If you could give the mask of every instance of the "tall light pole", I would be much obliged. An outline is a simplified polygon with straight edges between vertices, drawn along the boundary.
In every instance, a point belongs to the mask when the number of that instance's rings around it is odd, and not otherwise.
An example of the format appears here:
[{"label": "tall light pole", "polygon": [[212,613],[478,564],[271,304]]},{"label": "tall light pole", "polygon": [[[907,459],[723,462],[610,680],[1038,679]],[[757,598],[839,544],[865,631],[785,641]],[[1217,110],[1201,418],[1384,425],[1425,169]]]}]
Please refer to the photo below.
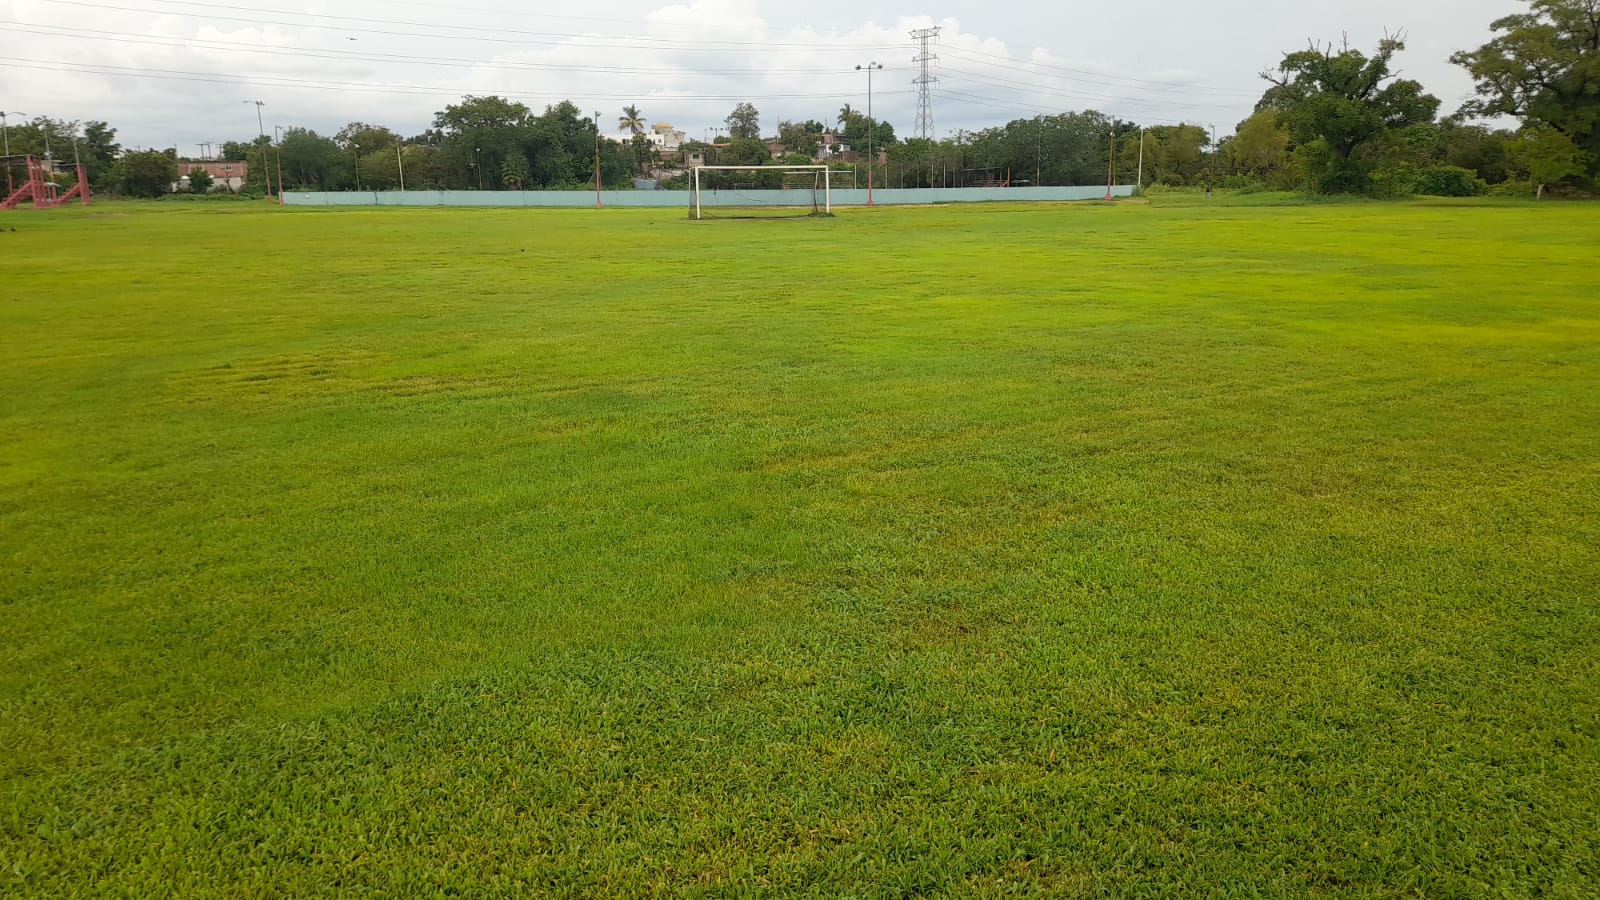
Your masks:
[{"label": "tall light pole", "polygon": [[1142,194],[1142,185],[1143,157],[1145,134],[1145,127],[1141,125],[1140,134],[1137,187]]},{"label": "tall light pole", "polygon": [[21,112],[13,110],[9,111],[0,110],[0,135],[3,135],[4,143],[4,149],[6,157],[7,196],[14,192],[10,160],[9,137],[7,119],[7,115],[27,115]]},{"label": "tall light pole", "polygon": [[875,121],[872,114],[872,73],[874,69],[882,70],[883,64],[873,61],[865,65],[857,65],[856,70],[866,70],[868,83],[868,103],[867,107],[868,117],[868,207],[874,206],[873,191],[874,182],[873,173],[875,165],[875,157],[873,149],[873,142],[875,127]]},{"label": "tall light pole", "polygon": [[277,171],[279,182],[278,200],[280,206],[284,206],[284,182],[282,166],[282,145],[286,129],[280,125],[275,125],[274,137],[277,147]]},{"label": "tall light pole", "polygon": [[483,189],[483,177],[481,161],[481,147],[475,147],[475,155],[476,161],[474,165],[476,172],[478,184],[478,189],[481,193]]},{"label": "tall light pole", "polygon": [[352,140],[351,144],[354,161],[355,181],[357,193],[361,191],[359,175],[359,154],[360,144]]},{"label": "tall light pole", "polygon": [[601,208],[602,204],[601,193],[601,182],[600,123],[601,112],[596,111],[594,116],[595,136],[594,178],[596,187],[596,208]]},{"label": "tall light pole", "polygon": [[1118,123],[1114,119],[1113,121],[1108,148],[1108,179],[1105,200],[1109,202],[1113,200],[1112,186],[1114,182],[1116,137]]},{"label": "tall light pole", "polygon": [[[266,103],[258,99],[241,101],[242,103],[255,105],[258,118],[258,131],[261,138],[266,138],[262,110]],[[263,146],[261,157],[262,172],[267,192],[269,196],[273,193],[269,170],[269,164],[265,146]]]}]

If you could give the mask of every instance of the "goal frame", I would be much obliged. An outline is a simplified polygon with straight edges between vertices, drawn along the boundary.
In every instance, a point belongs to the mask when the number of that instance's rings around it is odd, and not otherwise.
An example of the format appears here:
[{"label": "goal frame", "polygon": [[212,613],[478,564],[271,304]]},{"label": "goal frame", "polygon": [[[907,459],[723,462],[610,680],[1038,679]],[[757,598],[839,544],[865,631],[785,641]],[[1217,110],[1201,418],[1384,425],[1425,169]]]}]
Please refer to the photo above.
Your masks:
[{"label": "goal frame", "polygon": [[831,166],[819,165],[774,166],[770,165],[702,165],[692,167],[693,219],[703,220],[701,200],[701,179],[699,174],[703,171],[745,171],[765,173],[775,173],[785,175],[806,172],[816,172],[821,173],[823,200],[822,209],[823,215],[831,215]]}]

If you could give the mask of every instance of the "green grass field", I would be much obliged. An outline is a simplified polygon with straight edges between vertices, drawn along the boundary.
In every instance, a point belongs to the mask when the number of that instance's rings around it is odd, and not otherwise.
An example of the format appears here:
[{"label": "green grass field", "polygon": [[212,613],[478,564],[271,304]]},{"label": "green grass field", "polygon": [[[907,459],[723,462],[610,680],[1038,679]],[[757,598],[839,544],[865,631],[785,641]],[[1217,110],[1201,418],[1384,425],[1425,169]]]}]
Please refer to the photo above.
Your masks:
[{"label": "green grass field", "polygon": [[30,896],[561,895],[1595,897],[1600,872],[1600,207],[1573,205],[1374,204],[1249,207],[1161,204],[853,210],[823,221],[689,223],[680,210],[289,210],[124,204],[0,218],[0,894]]}]

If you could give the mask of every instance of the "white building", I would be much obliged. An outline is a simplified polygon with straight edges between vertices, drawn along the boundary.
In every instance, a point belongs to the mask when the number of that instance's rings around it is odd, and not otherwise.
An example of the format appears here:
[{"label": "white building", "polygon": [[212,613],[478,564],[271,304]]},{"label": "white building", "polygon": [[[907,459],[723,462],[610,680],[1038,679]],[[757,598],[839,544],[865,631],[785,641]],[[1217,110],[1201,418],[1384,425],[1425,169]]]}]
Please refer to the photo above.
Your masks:
[{"label": "white building", "polygon": [[[677,130],[669,123],[656,123],[643,136],[647,138],[655,149],[665,153],[675,153],[680,149],[686,138],[686,134],[682,131]],[[634,137],[630,132],[624,131],[611,136],[611,140],[624,144],[631,143]]]},{"label": "white building", "polygon": [[683,131],[675,130],[670,123],[655,123],[648,135],[656,149],[668,152],[677,152],[685,141],[686,136]]}]

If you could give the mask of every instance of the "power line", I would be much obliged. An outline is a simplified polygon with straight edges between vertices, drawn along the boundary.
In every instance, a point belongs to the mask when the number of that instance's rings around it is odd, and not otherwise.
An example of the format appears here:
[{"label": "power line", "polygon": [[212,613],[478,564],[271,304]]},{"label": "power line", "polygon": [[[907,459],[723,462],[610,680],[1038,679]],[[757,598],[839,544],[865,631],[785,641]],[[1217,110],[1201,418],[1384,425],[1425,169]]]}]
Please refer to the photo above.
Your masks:
[{"label": "power line", "polygon": [[[429,29],[423,33],[338,25],[338,30],[398,36],[456,39],[496,43],[602,47],[626,49],[672,49],[702,52],[741,51],[752,48],[781,52],[805,51],[812,53],[825,51],[844,52],[888,48],[876,45],[836,45],[824,48],[808,43],[703,40],[699,41],[631,36],[614,37],[555,32],[540,32],[388,19],[299,12],[237,5],[192,3],[188,0],[148,0],[152,2],[201,7],[201,11],[180,13],[186,17],[239,22],[256,25],[271,24],[297,28],[334,27],[312,23],[223,15],[210,11],[216,9]],[[175,15],[179,12],[77,0],[44,0],[49,3],[157,15]],[[442,35],[440,29],[467,33]],[[644,43],[609,43],[613,41],[631,41]],[[608,43],[577,43],[596,40]]]},{"label": "power line", "polygon": [[854,74],[848,70],[828,71],[815,68],[707,69],[660,68],[500,61],[493,62],[459,57],[438,57],[404,54],[372,53],[297,47],[265,47],[250,43],[209,38],[187,38],[156,35],[128,35],[124,33],[74,27],[0,21],[0,31],[47,36],[97,40],[181,49],[213,49],[270,55],[369,62],[389,62],[453,67],[611,74],[706,74],[752,76],[764,74],[808,74],[820,77],[842,77]]},{"label": "power line", "polygon": [[1098,79],[1110,79],[1114,81],[1100,81],[1106,86],[1120,86],[1117,81],[1148,85],[1153,89],[1198,90],[1214,93],[1260,96],[1258,92],[1230,89],[1195,83],[1173,82],[1119,75],[1047,63],[1029,62],[1020,63],[1010,57],[961,48],[945,47],[946,51],[961,56],[986,58],[971,60],[983,64],[996,65],[1034,74],[1048,74],[1036,72],[1035,69],[1050,69],[1066,73],[1087,81],[1094,81]]},{"label": "power line", "polygon": [[[161,79],[321,90],[360,91],[425,96],[495,95],[510,98],[548,99],[556,95],[481,88],[438,88],[421,85],[390,85],[361,82],[317,81],[281,76],[236,76],[227,74],[92,64],[81,64],[62,61],[0,56],[0,60],[20,68]],[[650,96],[651,102],[696,101],[826,99],[847,99],[856,95],[852,90],[822,93],[753,96],[749,94],[713,95],[664,94]],[[638,94],[602,95],[581,94],[584,100],[638,100]],[[912,91],[887,92],[906,95]]]},{"label": "power line", "polygon": [[1202,108],[1224,110],[1236,110],[1248,104],[1242,102],[1230,103],[1203,103],[1177,98],[1170,100],[1159,98],[1121,97],[1109,95],[1087,93],[1035,83],[1026,82],[958,69],[946,70],[984,86],[1008,88],[1018,88],[1041,94],[1101,102],[1160,108]]}]

